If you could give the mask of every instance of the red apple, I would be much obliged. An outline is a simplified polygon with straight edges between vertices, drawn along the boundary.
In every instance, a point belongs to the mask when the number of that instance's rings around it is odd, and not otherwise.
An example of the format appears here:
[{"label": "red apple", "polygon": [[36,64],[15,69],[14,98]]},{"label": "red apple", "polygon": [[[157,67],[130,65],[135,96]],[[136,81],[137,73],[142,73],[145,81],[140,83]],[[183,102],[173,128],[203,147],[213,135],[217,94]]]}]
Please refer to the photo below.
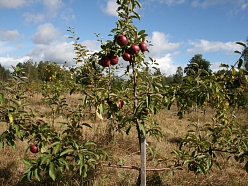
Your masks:
[{"label": "red apple", "polygon": [[128,40],[126,36],[121,35],[121,37],[120,35],[117,39],[117,44],[120,46],[124,46],[128,44]]},{"label": "red apple", "polygon": [[145,42],[141,42],[139,45],[140,50],[143,52],[148,50],[147,45]]},{"label": "red apple", "polygon": [[117,102],[117,107],[121,109],[123,107],[124,103],[123,101],[118,99]]},{"label": "red apple", "polygon": [[104,67],[109,67],[110,65],[110,60],[107,56],[103,56],[105,57],[102,57],[100,61],[100,65]]},{"label": "red apple", "polygon": [[88,83],[91,85],[93,85],[93,82]]},{"label": "red apple", "polygon": [[131,55],[127,52],[125,52],[122,57],[124,57],[122,58],[126,61],[130,61],[131,59]]},{"label": "red apple", "polygon": [[130,48],[131,55],[132,54],[138,54],[140,50],[140,47],[136,44],[132,44]]},{"label": "red apple", "polygon": [[112,55],[110,58],[110,63],[111,65],[115,65],[118,64],[118,60],[119,60],[117,55]]},{"label": "red apple", "polygon": [[33,153],[37,153],[38,152],[38,148],[37,145],[33,144],[30,146],[30,151]]},{"label": "red apple", "polygon": [[51,81],[52,79],[51,75],[50,77],[49,75],[48,80]]}]

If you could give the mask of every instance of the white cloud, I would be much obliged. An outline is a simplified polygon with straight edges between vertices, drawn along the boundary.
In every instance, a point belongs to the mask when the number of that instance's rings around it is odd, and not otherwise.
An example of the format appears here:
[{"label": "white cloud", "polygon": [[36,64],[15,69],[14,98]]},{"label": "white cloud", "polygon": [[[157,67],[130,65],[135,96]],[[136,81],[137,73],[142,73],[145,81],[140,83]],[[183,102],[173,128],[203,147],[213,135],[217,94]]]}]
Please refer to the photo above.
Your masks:
[{"label": "white cloud", "polygon": [[65,22],[69,25],[72,23],[70,22],[71,20],[75,21],[76,19],[75,13],[74,15],[73,13],[73,9],[71,8],[66,8],[68,9],[64,9],[62,12],[61,10],[60,17],[63,21],[64,22]]},{"label": "white cloud", "polygon": [[[22,15],[25,19],[25,23],[29,23],[33,22],[35,23],[39,23],[47,19],[54,18],[60,13],[60,15],[61,13],[63,20],[65,16],[67,16],[67,19],[71,18],[72,16],[70,15],[72,11],[72,9],[68,7],[66,7],[62,0],[25,0],[33,2],[28,6],[33,6],[33,9],[37,8],[38,6],[40,11],[39,13],[35,12],[26,12]],[[65,15],[64,11],[68,14],[66,15]],[[39,7],[43,7],[43,9],[42,9]],[[61,9],[63,10],[64,12],[61,11]],[[75,16],[74,14],[73,16]]]},{"label": "white cloud", "polygon": [[175,50],[177,48],[182,44],[178,42],[176,43],[169,42],[168,39],[169,36],[164,34],[164,33],[156,31],[154,31],[153,33],[152,31],[152,36],[150,39],[148,36],[148,40],[150,40],[153,45],[154,46],[149,47],[149,52],[150,50],[151,55],[154,55],[167,51]]},{"label": "white cloud", "polygon": [[232,0],[194,0],[191,4],[192,6],[197,7],[199,6],[204,7],[212,6],[220,4],[229,3],[237,4],[238,5],[243,3],[245,1],[243,0],[234,0],[236,1]]},{"label": "white cloud", "polygon": [[211,63],[211,67],[210,67],[213,72],[219,71],[220,70],[224,68],[220,68],[221,63],[222,64],[226,64],[223,62],[213,62],[215,63]]},{"label": "white cloud", "polygon": [[43,2],[45,9],[47,12],[47,16],[50,17],[56,17],[59,10],[60,9],[62,8],[64,4],[63,4],[62,0],[43,0]]},{"label": "white cloud", "polygon": [[181,4],[185,2],[185,0],[159,0],[159,2],[165,3],[169,5],[177,4]]},{"label": "white cloud", "polygon": [[95,40],[86,40],[81,43],[84,47],[85,45],[89,51],[90,52],[96,52],[100,50],[101,49],[100,46],[100,42],[99,42]]},{"label": "white cloud", "polygon": [[243,5],[242,3],[241,9],[244,10],[248,7],[248,3],[244,3]]},{"label": "white cloud", "polygon": [[163,74],[164,72],[166,76],[175,74],[177,69],[177,68],[173,63],[173,59],[172,61],[173,54],[167,54],[163,56],[158,58],[154,58],[159,65],[155,67],[160,68],[160,69]]},{"label": "white cloud", "polygon": [[20,61],[21,63],[29,60],[30,59],[29,56],[25,56],[18,58],[16,58],[8,56],[6,57],[0,57],[0,61],[1,65],[5,67],[5,68],[10,70],[13,68],[10,66],[16,66]]},{"label": "white cloud", "polygon": [[25,17],[25,22],[28,23],[32,22],[37,23],[41,22],[45,20],[45,15],[40,13],[33,13],[35,14],[27,12],[23,14],[24,19]]},{"label": "white cloud", "polygon": [[2,29],[1,31],[0,29],[0,34],[1,38],[0,39],[1,41],[5,41],[18,42],[24,38],[24,35],[19,34],[18,30],[8,30]]},{"label": "white cloud", "polygon": [[0,8],[7,8],[11,9],[18,8],[24,6],[28,4],[28,0],[0,0]]},{"label": "white cloud", "polygon": [[104,12],[110,15],[114,16],[118,16],[117,10],[118,6],[118,3],[117,5],[116,0],[108,0],[107,2],[107,6],[103,8],[102,8]]},{"label": "white cloud", "polygon": [[187,0],[146,0],[147,3],[156,3],[154,2],[164,3],[168,5],[181,4],[182,4]]},{"label": "white cloud", "polygon": [[188,51],[186,52],[191,53],[197,53],[214,52],[223,51],[232,52],[232,53],[236,50],[240,50],[243,48],[239,45],[238,45],[234,42],[225,42],[213,41],[209,41],[202,39],[201,40],[195,41],[189,41],[189,45],[191,45],[194,47],[186,50]]},{"label": "white cloud", "polygon": [[[68,66],[69,65],[75,65],[74,62],[73,58],[75,57],[75,53],[74,49],[73,42],[69,42],[69,43],[66,41],[68,37],[67,36],[63,36],[60,40],[58,40],[51,42],[47,44],[40,44],[36,45],[36,47],[27,53],[27,57],[28,56],[35,61],[44,61],[48,60],[54,62],[58,62],[56,63],[62,64],[66,61]],[[97,51],[100,49],[100,45],[97,41],[87,40],[80,43],[84,46],[86,46],[89,51]]]},{"label": "white cloud", "polygon": [[0,55],[8,53],[16,49],[14,48],[16,47],[10,46],[8,46],[7,42],[1,42],[0,40]]},{"label": "white cloud", "polygon": [[36,45],[36,47],[30,51],[29,51],[27,55],[35,61],[45,61],[50,60],[48,61],[56,62],[60,64],[62,64],[66,61],[72,64],[73,60],[73,57],[75,57],[75,51],[74,53],[72,42],[70,43],[63,41],[54,41],[47,45],[44,44],[40,44]]},{"label": "white cloud", "polygon": [[60,35],[60,34],[59,30],[54,27],[51,23],[47,23],[40,25],[37,29],[35,34],[32,37],[31,35],[31,40],[36,44],[47,44],[53,41],[59,37]]}]

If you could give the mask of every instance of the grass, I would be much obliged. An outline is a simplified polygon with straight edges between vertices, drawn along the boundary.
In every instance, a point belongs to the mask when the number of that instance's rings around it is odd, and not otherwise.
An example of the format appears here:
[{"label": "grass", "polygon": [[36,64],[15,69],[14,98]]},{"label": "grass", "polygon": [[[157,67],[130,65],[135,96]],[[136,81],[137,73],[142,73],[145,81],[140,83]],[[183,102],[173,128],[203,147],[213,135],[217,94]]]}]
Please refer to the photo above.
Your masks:
[{"label": "grass", "polygon": [[[27,142],[17,141],[17,150],[12,150],[9,146],[5,146],[0,152],[0,185],[30,186],[35,185],[39,186],[43,185],[56,186],[78,186],[82,185],[89,186],[135,186],[138,178],[138,170],[108,167],[101,168],[99,167],[95,170],[91,170],[87,179],[83,179],[77,175],[70,173],[63,175],[59,175],[55,183],[49,177],[44,177],[40,183],[36,181],[20,183],[19,179],[26,167],[22,162],[22,158],[31,158],[37,156],[27,150],[28,146]],[[199,175],[197,177],[186,169],[175,171],[175,174],[172,176],[169,171],[147,171],[147,186],[153,186],[216,186],[220,185],[225,186],[245,186],[248,182],[248,176],[243,167],[244,165],[235,162],[232,158],[227,162],[225,156],[220,159],[222,169],[213,168],[213,171],[208,175]],[[154,150],[154,156],[147,150],[147,167],[162,167],[167,165],[158,165],[157,160],[172,156],[170,153],[173,149],[177,149],[181,138],[187,134],[188,124],[194,122],[211,122],[211,110],[207,110],[207,117],[203,117],[203,113],[192,112],[191,114],[187,114],[185,118],[179,120],[176,114],[176,108],[169,110],[163,110],[157,114],[155,119],[160,125],[162,133],[161,141],[159,142],[153,137],[148,137],[147,142]],[[125,165],[135,166],[139,167],[140,160],[138,142],[137,136],[134,129],[128,136],[117,132],[115,132],[111,143],[106,143],[109,136],[107,128],[108,124],[108,120],[98,121],[86,120],[92,125],[92,129],[84,129],[81,134],[88,140],[92,140],[102,144],[109,154],[109,160],[105,163],[118,164],[122,163]],[[51,114],[48,107],[41,101],[41,95],[38,94],[29,100],[31,104],[29,107],[35,110],[37,116],[51,123]],[[67,103],[72,107],[77,106],[79,95],[67,96]],[[238,117],[245,123],[247,116],[239,112]],[[56,118],[56,123],[64,120],[63,116]],[[5,128],[1,127],[0,132],[4,132]],[[1,126],[4,126],[2,122]]]}]

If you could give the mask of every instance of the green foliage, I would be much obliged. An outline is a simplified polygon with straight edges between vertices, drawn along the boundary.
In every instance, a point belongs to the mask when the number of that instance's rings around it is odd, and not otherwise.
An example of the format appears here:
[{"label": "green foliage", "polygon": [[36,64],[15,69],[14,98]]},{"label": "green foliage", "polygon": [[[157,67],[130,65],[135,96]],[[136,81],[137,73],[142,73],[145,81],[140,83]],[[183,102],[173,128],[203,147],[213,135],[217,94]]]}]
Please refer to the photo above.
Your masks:
[{"label": "green foliage", "polygon": [[[240,68],[242,64],[238,66],[237,71],[233,67],[229,70],[202,76],[200,71],[192,76],[193,75],[185,77],[183,83],[179,86],[169,87],[174,90],[174,96],[170,100],[176,102],[179,110],[178,114],[179,118],[183,116],[184,111],[188,111],[191,107],[196,106],[196,109],[204,110],[209,107],[215,111],[211,124],[207,123],[200,124],[197,122],[191,124],[191,129],[186,137],[182,139],[179,150],[172,151],[175,155],[175,165],[180,166],[187,165],[188,171],[193,171],[196,175],[200,173],[207,174],[212,170],[212,166],[215,165],[220,168],[219,160],[219,156],[224,153],[230,158],[233,157],[237,161],[241,163],[247,161],[248,149],[247,150],[248,137],[247,130],[238,123],[236,119],[235,112],[231,112],[230,104],[234,107],[238,105],[241,101],[241,96],[244,90],[241,85],[245,82],[246,71]],[[166,93],[168,95],[173,91],[171,90]],[[244,167],[247,171],[247,162]],[[244,82],[240,82],[241,78]]]},{"label": "green foliage", "polygon": [[14,149],[16,148],[15,140],[28,140],[28,142],[37,146],[39,155],[36,159],[24,159],[23,162],[28,168],[20,179],[23,181],[27,179],[29,180],[33,177],[41,181],[42,176],[42,172],[47,173],[54,181],[59,171],[64,174],[67,171],[71,171],[76,172],[80,175],[87,176],[87,173],[90,168],[95,168],[100,161],[108,155],[98,144],[89,141],[85,141],[82,137],[81,131],[83,127],[90,127],[90,125],[83,122],[84,116],[82,107],[80,105],[73,110],[69,109],[67,104],[65,104],[65,99],[60,97],[62,89],[58,86],[53,86],[51,90],[54,95],[47,95],[52,93],[47,90],[51,88],[46,84],[46,90],[48,91],[45,98],[50,107],[53,112],[67,111],[66,114],[68,122],[60,124],[65,126],[62,131],[57,131],[48,123],[40,119],[37,119],[32,110],[28,111],[25,110],[26,103],[25,98],[26,86],[27,82],[25,77],[20,77],[19,74],[23,74],[20,68],[16,67],[11,82],[3,85],[3,91],[0,95],[0,122],[7,125],[7,130],[2,133],[0,137],[0,145],[2,148],[6,144],[10,146]]},{"label": "green foliage", "polygon": [[[159,140],[162,133],[159,125],[153,118],[161,109],[170,108],[175,104],[178,108],[178,118],[182,118],[186,112],[190,112],[192,108],[205,112],[205,108],[211,108],[215,113],[212,119],[212,123],[204,123],[200,125],[198,121],[190,124],[191,129],[182,141],[178,149],[173,151],[175,167],[179,169],[184,166],[197,175],[201,173],[205,174],[209,173],[214,165],[221,168],[218,160],[219,154],[226,153],[240,163],[245,162],[245,168],[248,172],[248,138],[247,130],[237,122],[235,114],[231,112],[232,107],[244,107],[243,103],[247,96],[245,92],[247,88],[247,71],[243,69],[247,47],[245,43],[236,42],[244,48],[243,52],[235,51],[241,56],[233,66],[221,64],[226,69],[213,74],[210,68],[210,62],[202,58],[201,54],[194,55],[184,72],[188,75],[184,78],[182,68],[178,67],[177,72],[174,76],[166,77],[153,65],[157,65],[156,61],[151,58],[147,61],[144,51],[130,54],[132,58],[123,65],[119,64],[115,66],[103,67],[99,62],[102,57],[108,57],[114,54],[120,57],[134,44],[146,41],[147,33],[143,30],[138,30],[133,24],[134,19],[140,19],[140,15],[136,11],[141,6],[138,0],[117,0],[119,19],[116,23],[116,28],[112,29],[110,35],[114,38],[105,42],[101,39],[97,40],[102,44],[99,52],[90,53],[87,48],[78,42],[80,38],[75,35],[74,28],[67,29],[71,34],[70,38],[74,39],[75,60],[78,66],[69,68],[63,68],[57,64],[48,61],[37,64],[30,61],[18,64],[14,69],[11,80],[7,83],[1,82],[0,103],[0,122],[6,125],[7,129],[0,136],[0,147],[8,145],[15,149],[17,140],[27,140],[29,144],[35,144],[39,150],[35,159],[23,159],[23,163],[28,167],[21,178],[22,181],[34,178],[40,181],[45,173],[55,181],[58,174],[66,174],[69,170],[85,177],[90,169],[95,169],[108,155],[99,144],[89,141],[83,137],[82,129],[92,126],[84,121],[89,115],[91,119],[109,119],[107,133],[110,144],[113,131],[117,131],[128,134],[134,128],[137,134],[140,150],[147,136],[154,136]],[[30,86],[30,81],[40,80],[44,102],[49,106],[52,116],[52,124],[37,118],[33,111],[25,109],[26,103],[25,99]],[[67,104],[65,95],[70,92],[71,95],[76,91],[82,94],[81,103],[72,108]],[[56,118],[61,115],[66,116],[66,121],[61,123],[59,131],[54,128]],[[124,46],[119,46],[116,39],[121,35],[127,36],[129,42]],[[125,68],[121,78],[116,76],[116,72],[121,68]],[[140,156],[144,162],[146,156]]]},{"label": "green foliage", "polygon": [[197,54],[193,57],[192,57],[187,66],[186,68],[185,66],[184,73],[188,76],[196,74],[199,72],[201,72],[201,76],[204,76],[212,73],[212,71],[210,69],[210,62],[205,59],[203,59],[201,54]]},{"label": "green foliage", "polygon": [[7,81],[10,77],[10,71],[9,70],[4,68],[1,64],[0,62],[0,81]]}]

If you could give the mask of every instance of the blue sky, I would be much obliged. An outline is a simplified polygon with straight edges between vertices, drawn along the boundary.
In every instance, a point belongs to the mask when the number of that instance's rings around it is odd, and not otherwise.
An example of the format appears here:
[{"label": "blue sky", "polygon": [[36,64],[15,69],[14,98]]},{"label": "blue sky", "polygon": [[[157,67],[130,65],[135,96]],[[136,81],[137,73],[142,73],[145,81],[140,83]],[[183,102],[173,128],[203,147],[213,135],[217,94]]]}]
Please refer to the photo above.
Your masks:
[{"label": "blue sky", "polygon": [[[234,64],[239,56],[233,51],[243,49],[234,43],[237,41],[245,41],[248,34],[248,0],[141,0],[142,8],[138,10],[142,20],[133,22],[139,30],[145,29],[148,35],[147,39],[151,41],[154,46],[149,48],[150,52],[147,56],[153,57],[158,62],[162,72],[167,75],[174,74],[178,66],[185,67],[189,60],[196,54],[200,54],[212,64],[211,68],[214,70],[218,69],[219,63]],[[36,62],[47,60],[60,63],[74,64],[73,57],[75,56],[72,44],[72,40],[68,39],[69,34],[66,30],[70,27],[75,27],[76,32],[80,38],[80,42],[93,51],[99,50],[100,43],[96,41],[97,39],[94,33],[99,33],[104,40],[111,39],[108,35],[111,29],[115,28],[115,23],[118,19],[116,11],[116,0],[0,0],[0,62],[4,67],[9,68],[19,62],[24,62],[30,59]]]}]

